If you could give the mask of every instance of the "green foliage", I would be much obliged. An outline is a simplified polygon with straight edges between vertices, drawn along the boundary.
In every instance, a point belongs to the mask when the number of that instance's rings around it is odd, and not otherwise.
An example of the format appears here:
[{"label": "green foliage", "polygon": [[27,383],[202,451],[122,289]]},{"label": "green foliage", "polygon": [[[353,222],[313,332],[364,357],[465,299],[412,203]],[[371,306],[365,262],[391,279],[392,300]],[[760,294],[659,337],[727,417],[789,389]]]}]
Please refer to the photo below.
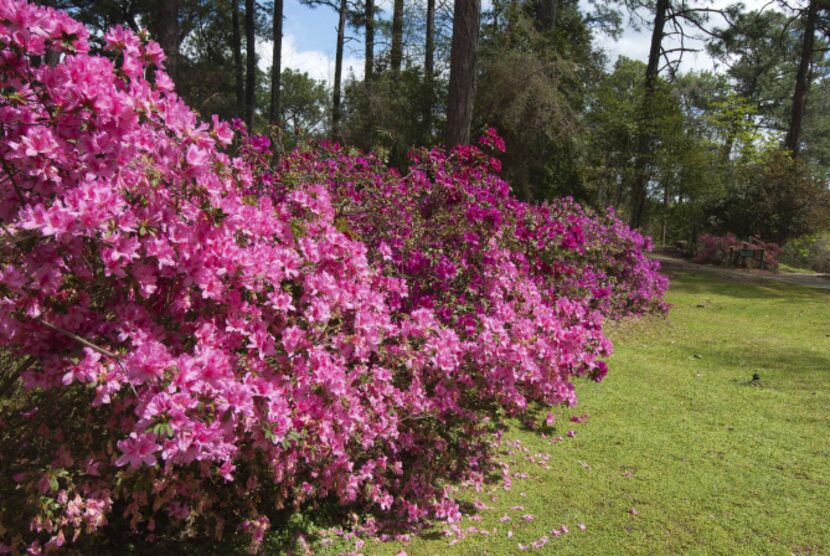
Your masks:
[{"label": "green foliage", "polygon": [[724,164],[729,165],[734,152],[737,151],[737,158],[747,161],[756,162],[760,155],[758,148],[763,142],[763,135],[755,124],[754,118],[757,114],[755,107],[744,97],[735,93],[730,92],[721,100],[715,100],[709,107],[709,111],[703,116],[715,131],[716,135],[713,145],[720,144]]},{"label": "green foliage", "polygon": [[830,183],[830,79],[826,78],[813,85],[807,112],[804,120],[802,156],[808,165],[813,169],[815,174],[826,183]]},{"label": "green foliage", "polygon": [[[749,11],[737,14],[729,27],[719,30],[716,34],[718,38],[707,43],[707,50],[721,63],[733,86],[734,93],[747,107],[747,122],[765,137],[779,139],[788,127],[792,102],[793,87],[803,35],[802,22],[796,11],[792,16],[780,11],[766,9],[762,11]],[[826,30],[817,34],[810,77],[811,85],[803,130],[805,149],[804,157],[819,174],[830,177],[830,161],[827,156],[830,133],[830,120],[828,116],[828,79],[830,75],[830,60],[827,56],[828,37]]]},{"label": "green foliage", "polygon": [[716,200],[708,210],[709,221],[715,231],[722,233],[731,232],[742,238],[756,236],[767,241],[782,243],[789,239],[826,229],[830,224],[830,194],[824,184],[814,178],[803,161],[792,159],[780,149],[770,149],[763,153],[759,159],[740,164],[736,167],[729,187],[723,197]]},{"label": "green foliage", "polygon": [[821,232],[790,240],[783,248],[781,254],[781,260],[790,266],[825,273],[830,273],[830,232]]},{"label": "green foliage", "polygon": [[587,142],[586,149],[590,156],[586,157],[584,168],[586,179],[598,204],[620,207],[626,198],[626,186],[630,181],[631,162],[635,156],[638,108],[642,102],[642,77],[645,71],[645,64],[622,57],[615,64],[613,72],[604,76],[594,88],[586,118]]},{"label": "green foliage", "polygon": [[721,195],[722,187],[717,149],[714,145],[718,135],[704,116],[710,112],[701,108],[711,106],[722,90],[722,84],[710,74],[690,74],[675,83],[659,81],[650,106],[650,118],[641,125],[640,107],[643,101],[643,77],[646,64],[620,57],[611,73],[605,76],[594,89],[586,119],[587,137],[586,154],[582,169],[587,187],[598,205],[612,205],[624,214],[628,206],[639,132],[641,128],[653,138],[653,148],[647,212],[651,215],[650,232],[662,240],[689,238],[701,218],[703,205],[707,199]]},{"label": "green foliage", "polygon": [[281,78],[281,121],[287,132],[295,137],[299,137],[305,132],[315,131],[320,132],[326,124],[328,112],[328,93],[324,82],[313,79],[306,73],[287,68],[282,71]]},{"label": "green foliage", "polygon": [[[541,200],[560,195],[570,195],[585,199],[588,195],[578,168],[582,150],[579,139],[581,130],[580,114],[584,111],[587,93],[591,85],[602,73],[602,58],[593,44],[589,26],[576,4],[560,2],[554,30],[541,27],[533,2],[511,2],[499,1],[494,3],[484,28],[480,58],[480,74],[476,100],[476,122],[481,126],[494,126],[505,138],[509,149],[503,158],[506,175],[522,199]],[[614,18],[606,13],[605,18]]]},{"label": "green foliage", "polygon": [[797,59],[796,53],[800,43],[796,28],[781,11],[766,10],[761,12],[752,11],[739,14],[730,27],[720,30],[719,39],[709,42],[707,48],[712,55],[726,66],[726,72],[733,81],[736,94],[748,100],[761,117],[759,122],[766,128],[780,131],[786,128],[787,115],[795,74]]},{"label": "green foliage", "polygon": [[[344,126],[346,141],[364,149],[379,148],[389,153],[391,164],[400,167],[405,166],[407,149],[412,145],[433,144],[438,141],[438,130],[443,128],[443,116],[434,117],[433,125],[426,130],[421,107],[428,101],[427,86],[424,82],[422,68],[410,66],[402,69],[400,75],[394,76],[381,65],[374,78],[368,82],[351,79],[345,84],[346,97],[344,111]],[[446,82],[442,79],[434,79],[431,87],[438,101],[446,101]]]}]

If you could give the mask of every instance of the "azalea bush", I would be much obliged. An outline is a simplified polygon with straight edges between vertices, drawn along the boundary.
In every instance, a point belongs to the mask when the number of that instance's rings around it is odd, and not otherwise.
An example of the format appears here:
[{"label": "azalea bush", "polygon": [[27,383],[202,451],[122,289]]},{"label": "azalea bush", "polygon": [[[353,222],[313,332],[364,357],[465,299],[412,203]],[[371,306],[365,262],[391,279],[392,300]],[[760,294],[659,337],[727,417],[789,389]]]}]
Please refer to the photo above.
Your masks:
[{"label": "azalea bush", "polygon": [[[643,253],[649,243],[610,214],[598,216],[570,202],[538,207],[517,202],[497,174],[498,161],[476,147],[418,152],[405,178],[370,155],[346,153],[334,145],[296,150],[274,169],[267,138],[249,134],[242,124],[200,120],[176,95],[164,68],[164,52],[146,35],[115,27],[104,36],[105,54],[90,55],[84,28],[63,13],[15,0],[0,3],[0,227],[0,344],[6,363],[0,385],[0,550],[36,553],[126,536],[147,543],[193,537],[244,542],[255,549],[281,511],[331,504],[375,512],[399,523],[417,523],[427,518],[458,520],[460,510],[444,489],[448,481],[461,478],[480,483],[489,469],[491,442],[503,415],[520,415],[532,404],[575,403],[574,376],[604,377],[610,344],[601,331],[603,318],[662,309],[665,282]],[[498,136],[487,134],[484,147],[502,149]]]},{"label": "azalea bush", "polygon": [[573,246],[570,250],[557,253],[559,259],[554,282],[558,284],[557,292],[573,297],[582,297],[608,317],[613,318],[666,312],[669,308],[662,299],[668,287],[668,279],[659,272],[660,263],[647,255],[653,250],[652,239],[631,228],[620,219],[612,208],[599,212],[580,205],[569,199],[560,199],[551,203],[551,214],[559,220],[570,223],[568,240]]},{"label": "azalea bush", "polygon": [[693,261],[700,264],[707,264],[722,265],[728,263],[729,254],[739,243],[737,238],[732,234],[727,234],[723,236],[719,236],[712,234],[701,234],[697,239],[695,254]]},{"label": "azalea bush", "polygon": [[760,262],[757,258],[750,260],[738,260],[730,261],[733,252],[743,249],[758,251],[763,251],[763,265],[765,269],[774,270],[778,268],[779,264],[778,258],[781,251],[780,246],[773,242],[765,242],[757,238],[742,242],[737,239],[732,233],[721,236],[710,234],[702,234],[698,239],[695,255],[693,261],[702,264],[724,265],[733,262],[746,264],[754,268],[761,267]]},{"label": "azalea bush", "polygon": [[[438,149],[423,153],[405,180],[371,156],[345,154],[337,144],[321,150],[297,151],[286,158],[276,175],[274,190],[278,199],[313,182],[327,185],[337,208],[339,228],[367,244],[374,263],[388,276],[404,278],[409,287],[408,296],[392,301],[399,314],[415,315],[427,310],[447,329],[446,338],[460,346],[450,363],[459,370],[432,387],[441,392],[445,411],[462,415],[472,406],[490,407],[493,402],[514,412],[524,410],[530,400],[552,404],[576,402],[570,375],[604,375],[606,366],[599,358],[610,353],[610,344],[602,334],[602,315],[582,299],[550,294],[550,285],[532,270],[526,252],[529,242],[515,234],[515,229],[534,209],[514,200],[506,183],[488,170],[489,159],[473,146],[458,147],[449,157]],[[551,236],[551,241],[562,241],[561,237]]]},{"label": "azalea bush", "polygon": [[[276,202],[259,194],[246,161],[226,154],[234,131],[219,120],[204,125],[172,92],[157,44],[116,27],[104,37],[112,58],[87,55],[86,31],[63,15],[20,2],[2,4],[0,36],[3,46],[2,156],[4,160],[0,342],[18,361],[26,396],[4,406],[0,532],[5,549],[30,545],[31,551],[61,546],[116,519],[147,536],[203,533],[261,538],[269,520],[261,511],[326,498],[390,510],[397,499],[423,500],[425,514],[442,499],[431,476],[403,470],[403,455],[418,448],[420,423],[413,415],[430,411],[416,380],[422,374],[444,372],[432,362],[436,351],[452,352],[429,318],[392,322],[386,296],[405,293],[405,283],[380,276],[368,267],[364,246],[336,230],[326,190],[310,187]],[[59,51],[64,58],[54,67],[42,62],[47,51]],[[258,149],[256,140],[242,151]]]}]

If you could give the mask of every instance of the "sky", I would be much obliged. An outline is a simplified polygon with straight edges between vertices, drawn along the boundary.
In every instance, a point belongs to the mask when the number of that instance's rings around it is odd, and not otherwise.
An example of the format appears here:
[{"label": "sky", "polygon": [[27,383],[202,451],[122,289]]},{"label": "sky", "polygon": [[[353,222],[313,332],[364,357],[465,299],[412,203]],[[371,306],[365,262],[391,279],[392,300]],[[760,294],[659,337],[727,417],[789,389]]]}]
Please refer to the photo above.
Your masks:
[{"label": "sky", "polygon": [[[283,66],[306,72],[313,78],[329,82],[333,81],[337,20],[337,12],[326,6],[312,8],[302,5],[296,0],[285,1],[284,13]],[[621,55],[643,61],[647,61],[651,31],[650,25],[638,30],[627,24],[624,31],[617,40],[602,34],[597,35],[597,44],[607,52],[611,64]],[[352,73],[359,79],[363,75],[363,42],[359,32],[349,28],[349,34],[354,37],[347,43],[344,58],[344,76]],[[703,41],[688,41],[685,46],[702,50],[697,53],[685,53],[680,71],[701,70],[717,70],[716,63],[706,54]],[[270,69],[272,42],[262,40],[258,45],[262,69]],[[378,0],[378,10],[385,12],[378,17],[391,18],[391,0]],[[748,9],[756,9],[766,4],[766,0],[743,0]],[[715,0],[710,7],[723,8],[735,0]],[[721,26],[723,22],[714,15],[711,25]],[[665,48],[672,48],[672,42],[669,37],[665,42]],[[488,1],[484,0],[482,9],[487,9]],[[579,0],[588,8],[587,0]]]}]

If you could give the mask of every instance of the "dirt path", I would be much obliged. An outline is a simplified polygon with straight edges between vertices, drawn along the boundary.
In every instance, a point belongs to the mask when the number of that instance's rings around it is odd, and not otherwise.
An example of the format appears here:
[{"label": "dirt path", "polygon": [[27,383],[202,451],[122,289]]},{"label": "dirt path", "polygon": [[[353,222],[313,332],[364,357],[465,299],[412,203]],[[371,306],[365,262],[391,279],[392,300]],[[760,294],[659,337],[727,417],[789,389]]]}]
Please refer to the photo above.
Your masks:
[{"label": "dirt path", "polygon": [[667,271],[678,270],[705,272],[728,276],[739,280],[760,281],[771,281],[795,284],[803,286],[830,290],[830,275],[818,273],[803,274],[799,273],[777,272],[719,267],[693,263],[685,259],[654,253],[653,257],[661,262],[662,268]]}]

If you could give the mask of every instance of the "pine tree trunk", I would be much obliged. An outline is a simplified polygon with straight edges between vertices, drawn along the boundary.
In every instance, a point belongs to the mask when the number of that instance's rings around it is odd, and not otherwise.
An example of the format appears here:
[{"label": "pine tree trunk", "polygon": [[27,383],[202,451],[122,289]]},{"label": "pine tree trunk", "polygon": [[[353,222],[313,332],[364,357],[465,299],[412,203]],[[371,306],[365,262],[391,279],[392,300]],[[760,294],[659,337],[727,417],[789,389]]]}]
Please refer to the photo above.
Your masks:
[{"label": "pine tree trunk", "polygon": [[457,145],[469,143],[470,138],[476,82],[476,70],[480,25],[480,0],[455,0],[454,10],[448,104],[447,115],[446,146],[451,148]]},{"label": "pine tree trunk", "polygon": [[650,177],[651,151],[654,143],[653,133],[649,128],[652,124],[652,105],[658,77],[661,46],[670,0],[658,0],[655,9],[655,17],[648,62],[645,77],[644,94],[638,133],[638,144],[631,195],[632,204],[630,220],[631,227],[638,228],[642,225]]},{"label": "pine tree trunk", "polygon": [[364,14],[365,20],[365,57],[364,80],[367,82],[373,78],[374,68],[374,0],[365,0],[365,10]]},{"label": "pine tree trunk", "polygon": [[423,132],[422,133],[422,141],[425,146],[428,143],[432,132],[432,115],[434,100],[434,54],[435,0],[427,0],[426,27],[425,50],[424,75],[425,85],[424,105],[422,119]]},{"label": "pine tree trunk", "polygon": [[243,68],[241,44],[241,30],[239,8],[239,0],[231,0],[232,8],[232,46],[234,67],[235,85],[236,107],[235,113],[240,118],[243,114],[244,98],[244,87]]},{"label": "pine tree trunk", "polygon": [[734,145],[737,131],[736,126],[732,125],[729,130],[721,150],[721,158],[722,162],[725,166],[729,163]]},{"label": "pine tree trunk", "polygon": [[277,125],[280,123],[281,66],[283,9],[283,0],[274,0],[273,23],[273,45],[271,79],[271,94],[270,119],[272,124]]},{"label": "pine tree trunk", "polygon": [[539,0],[537,7],[537,18],[540,24],[540,28],[544,31],[552,33],[555,29],[558,10],[558,0]]},{"label": "pine tree trunk", "polygon": [[403,0],[394,0],[392,28],[392,39],[390,59],[392,73],[396,76],[400,74],[402,63],[403,31],[403,16],[404,4]]},{"label": "pine tree trunk", "polygon": [[255,0],[246,0],[245,20],[246,36],[246,78],[245,101],[245,120],[249,130],[252,130],[255,110],[256,70],[255,31]]},{"label": "pine tree trunk", "polygon": [[179,43],[178,39],[179,31],[178,17],[180,0],[158,0],[156,6],[154,17],[154,24],[153,34],[164,52],[166,57],[165,67],[169,76],[175,80],[179,51]]},{"label": "pine tree trunk", "polygon": [[332,135],[335,140],[340,140],[341,136],[340,130],[341,116],[341,88],[343,57],[347,8],[347,0],[341,0],[339,8],[339,18],[337,32],[335,71],[333,90],[332,125]]},{"label": "pine tree trunk", "polygon": [[810,70],[814,50],[815,26],[818,14],[818,0],[810,0],[804,22],[804,31],[799,66],[797,71],[795,87],[793,97],[790,124],[785,140],[785,146],[791,153],[794,159],[799,155],[802,123],[810,82]]},{"label": "pine tree trunk", "polygon": [[663,229],[661,245],[664,247],[666,246],[666,236],[668,235],[669,225],[669,186],[665,185],[663,188]]}]

